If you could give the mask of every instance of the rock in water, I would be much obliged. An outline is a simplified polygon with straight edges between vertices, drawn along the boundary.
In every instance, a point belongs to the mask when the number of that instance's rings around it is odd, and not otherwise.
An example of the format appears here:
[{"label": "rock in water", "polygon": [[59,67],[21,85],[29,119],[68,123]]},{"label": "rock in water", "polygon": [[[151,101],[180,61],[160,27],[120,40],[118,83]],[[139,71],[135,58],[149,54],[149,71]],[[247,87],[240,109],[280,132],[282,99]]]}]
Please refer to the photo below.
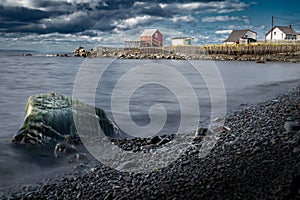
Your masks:
[{"label": "rock in water", "polygon": [[[29,145],[36,145],[55,144],[68,138],[78,138],[78,134],[76,127],[80,127],[80,129],[89,132],[95,132],[96,127],[101,127],[105,136],[112,138],[119,138],[124,137],[119,130],[110,119],[107,118],[105,111],[99,108],[91,106],[71,97],[62,95],[57,93],[50,93],[46,94],[36,95],[30,97],[27,103],[25,118],[22,126],[19,130],[13,137],[12,141],[13,143]],[[77,121],[75,125],[74,116]]]}]

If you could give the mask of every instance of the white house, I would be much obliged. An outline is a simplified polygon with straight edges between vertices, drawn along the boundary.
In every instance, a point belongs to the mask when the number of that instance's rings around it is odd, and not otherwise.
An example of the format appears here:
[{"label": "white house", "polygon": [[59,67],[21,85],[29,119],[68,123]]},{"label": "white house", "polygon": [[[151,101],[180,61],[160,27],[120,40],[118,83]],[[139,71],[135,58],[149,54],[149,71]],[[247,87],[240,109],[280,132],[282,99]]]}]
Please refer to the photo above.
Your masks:
[{"label": "white house", "polygon": [[272,41],[289,40],[296,40],[298,34],[293,30],[291,25],[287,26],[276,26],[267,33],[266,33],[265,37],[266,41]]},{"label": "white house", "polygon": [[175,37],[171,39],[171,45],[174,46],[183,46],[190,45],[194,45],[194,38],[192,37]]},{"label": "white house", "polygon": [[297,40],[300,40],[300,34],[297,35]]},{"label": "white house", "polygon": [[257,40],[257,33],[251,30],[247,29],[248,30],[233,30],[229,36],[223,43],[224,44],[248,44],[252,42],[256,42]]}]

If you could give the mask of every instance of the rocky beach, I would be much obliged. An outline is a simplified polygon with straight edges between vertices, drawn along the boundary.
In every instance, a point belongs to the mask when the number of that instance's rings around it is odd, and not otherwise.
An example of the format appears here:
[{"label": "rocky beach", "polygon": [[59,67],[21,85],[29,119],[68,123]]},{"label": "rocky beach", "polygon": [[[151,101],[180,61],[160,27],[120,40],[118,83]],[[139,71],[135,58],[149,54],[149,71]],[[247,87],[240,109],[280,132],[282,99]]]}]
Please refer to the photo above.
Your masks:
[{"label": "rocky beach", "polygon": [[[242,54],[239,52],[231,52],[229,51],[225,53],[205,52],[203,49],[202,52],[198,54],[188,53],[144,53],[139,49],[110,48],[106,49],[102,49],[101,52],[92,49],[86,50],[82,47],[77,47],[72,53],[73,57],[94,58],[106,58],[129,59],[160,59],[187,60],[205,60],[228,61],[253,61],[259,63],[271,62],[294,63],[300,63],[300,51],[292,51],[272,53],[266,51],[265,53],[253,54]],[[37,54],[39,56],[54,57],[71,57],[69,53],[55,53],[53,54],[47,54],[45,55],[41,54]],[[30,53],[22,54],[22,56],[30,56],[37,55]]]},{"label": "rocky beach", "polygon": [[[259,63],[272,62],[298,63],[300,62],[300,52],[296,52],[292,53],[280,53],[276,54],[256,55],[235,55],[221,54],[199,55],[191,55],[179,54],[167,55],[159,54],[143,55],[127,53],[120,54],[116,57],[122,59],[162,59],[191,60],[207,60],[228,61],[254,61]],[[106,56],[109,57],[113,57],[115,56],[109,55]]]},{"label": "rocky beach", "polygon": [[[135,173],[121,172],[99,164],[91,166],[82,164],[84,169],[73,173],[25,186],[20,186],[2,193],[1,199],[185,199],[300,199],[300,86],[285,94],[277,96],[257,105],[241,105],[239,110],[227,116],[225,125],[231,129],[222,132],[217,143],[209,154],[203,158],[199,158],[198,151],[194,149],[188,150],[177,160],[164,168],[145,173]],[[127,150],[140,148],[134,145],[155,144],[158,149],[157,145],[164,138],[157,138],[151,141],[136,140],[115,140],[114,142],[122,146],[126,146]],[[201,140],[196,140],[192,142],[201,145]],[[173,138],[166,137],[165,143]]]},{"label": "rocky beach", "polygon": [[165,59],[188,60],[206,60],[229,61],[254,61],[260,63],[271,62],[300,63],[300,56],[299,45],[296,44],[292,45],[273,45],[264,43],[258,46],[248,45],[249,46],[241,45],[236,45],[198,46],[189,46],[167,47],[162,48],[156,47],[145,48],[127,49],[117,48],[101,47],[96,51],[92,52],[95,54],[90,54],[90,57],[109,57],[123,59]]}]

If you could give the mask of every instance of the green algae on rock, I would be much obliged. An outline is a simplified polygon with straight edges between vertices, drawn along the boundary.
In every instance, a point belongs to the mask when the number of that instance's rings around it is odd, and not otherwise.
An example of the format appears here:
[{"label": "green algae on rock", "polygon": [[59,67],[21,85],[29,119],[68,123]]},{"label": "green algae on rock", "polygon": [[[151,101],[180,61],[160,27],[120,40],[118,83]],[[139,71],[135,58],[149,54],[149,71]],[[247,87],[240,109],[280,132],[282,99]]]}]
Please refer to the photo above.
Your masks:
[{"label": "green algae on rock", "polygon": [[57,93],[50,93],[46,94],[43,94],[31,96],[28,101],[25,114],[25,118],[22,126],[19,130],[13,137],[12,142],[17,144],[34,145],[56,144],[57,142],[66,140],[79,138],[78,132],[76,127],[80,126],[81,131],[83,128],[86,132],[95,131],[94,128],[100,126],[105,136],[112,138],[120,138],[122,136],[118,129],[111,120],[107,118],[105,111],[100,108],[94,107],[69,96],[64,96]]}]

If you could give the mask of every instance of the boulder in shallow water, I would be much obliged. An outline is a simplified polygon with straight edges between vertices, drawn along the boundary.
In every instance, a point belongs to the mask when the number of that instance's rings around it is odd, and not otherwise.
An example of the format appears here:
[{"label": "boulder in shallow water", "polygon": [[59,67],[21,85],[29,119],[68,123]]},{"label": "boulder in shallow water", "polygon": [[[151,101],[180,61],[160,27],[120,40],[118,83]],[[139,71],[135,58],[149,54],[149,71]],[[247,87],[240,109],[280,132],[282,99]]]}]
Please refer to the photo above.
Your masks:
[{"label": "boulder in shallow water", "polygon": [[[67,139],[74,138],[74,139],[78,138],[78,134],[76,127],[80,126],[80,129],[89,132],[95,132],[95,123],[99,124],[105,136],[112,138],[120,138],[123,136],[111,120],[107,118],[105,111],[100,108],[91,106],[71,97],[62,95],[57,93],[49,93],[47,94],[35,95],[30,97],[27,103],[25,118],[22,126],[19,130],[13,137],[12,142],[17,144],[34,145],[56,144],[56,143]],[[77,121],[76,126],[75,125],[74,116]]]}]

